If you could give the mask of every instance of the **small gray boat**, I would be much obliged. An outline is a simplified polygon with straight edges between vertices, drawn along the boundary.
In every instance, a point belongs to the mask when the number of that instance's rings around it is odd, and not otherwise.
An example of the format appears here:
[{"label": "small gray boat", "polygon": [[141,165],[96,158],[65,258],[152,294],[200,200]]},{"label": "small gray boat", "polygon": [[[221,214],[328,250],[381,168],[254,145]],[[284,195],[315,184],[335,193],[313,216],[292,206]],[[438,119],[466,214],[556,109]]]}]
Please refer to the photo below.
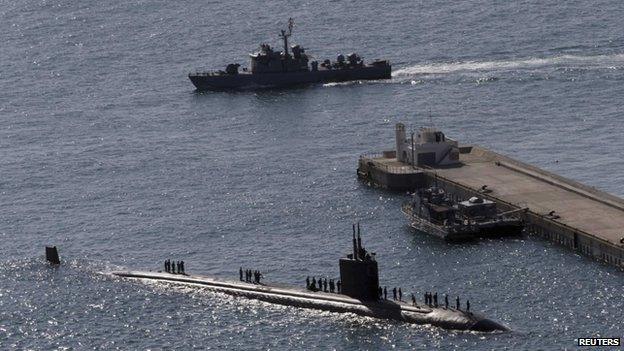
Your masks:
[{"label": "small gray boat", "polygon": [[524,221],[518,214],[526,209],[521,209],[504,212],[498,212],[496,203],[481,197],[472,197],[464,201],[454,202],[443,189],[436,187],[418,190],[414,195],[412,201],[402,204],[402,211],[410,222],[410,226],[416,229],[449,241],[466,241],[486,237],[497,237],[516,236],[521,234],[524,227]]}]

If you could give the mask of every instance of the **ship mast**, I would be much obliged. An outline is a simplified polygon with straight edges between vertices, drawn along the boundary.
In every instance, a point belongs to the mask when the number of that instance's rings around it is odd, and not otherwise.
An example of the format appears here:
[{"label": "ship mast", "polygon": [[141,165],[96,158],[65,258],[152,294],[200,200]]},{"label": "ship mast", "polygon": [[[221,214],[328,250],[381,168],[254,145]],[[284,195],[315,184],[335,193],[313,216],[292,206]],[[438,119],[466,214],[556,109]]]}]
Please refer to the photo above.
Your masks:
[{"label": "ship mast", "polygon": [[294,20],[291,18],[289,18],[288,25],[288,32],[284,31],[286,30],[281,30],[280,38],[282,38],[284,43],[284,51],[285,57],[289,57],[288,46],[288,39],[292,34],[292,29],[294,25]]}]

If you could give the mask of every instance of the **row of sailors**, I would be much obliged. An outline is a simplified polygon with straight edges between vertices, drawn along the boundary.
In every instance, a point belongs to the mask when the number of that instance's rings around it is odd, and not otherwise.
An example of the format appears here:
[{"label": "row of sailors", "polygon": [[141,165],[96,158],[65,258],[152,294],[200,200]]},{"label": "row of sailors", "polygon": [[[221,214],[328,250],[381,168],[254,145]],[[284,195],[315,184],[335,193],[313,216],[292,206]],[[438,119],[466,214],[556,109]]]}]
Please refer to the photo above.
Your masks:
[{"label": "row of sailors", "polygon": [[[260,272],[261,271],[257,270],[252,271],[251,269],[247,269],[243,270],[241,266],[239,269],[239,277],[240,281],[251,282],[255,284],[260,284],[260,281],[263,276]],[[243,278],[243,274],[244,276],[244,281]]]},{"label": "row of sailors", "polygon": [[332,279],[329,280],[329,284],[327,278],[321,278],[317,281],[313,276],[311,281],[309,275],[306,279],[306,289],[313,291],[322,291],[326,292],[335,293],[333,292],[341,293],[341,281],[339,280],[335,281]]},{"label": "row of sailors", "polygon": [[[397,289],[395,286],[392,290],[393,294],[393,300],[403,301],[402,300],[402,292],[401,287]],[[383,299],[387,300],[387,287],[384,286],[384,288],[378,287],[378,297],[380,300],[383,296]],[[414,300],[416,299],[411,299]]]},{"label": "row of sailors", "polygon": [[185,274],[185,272],[184,261],[172,261],[168,259],[164,262],[165,271],[169,273],[176,274],[176,270],[178,274]]},{"label": "row of sailors", "polygon": [[[438,300],[438,296],[437,292],[433,294],[430,292],[426,292],[424,295],[425,300],[425,304],[431,307],[439,307]],[[394,287],[392,290],[393,294],[393,300],[403,301],[402,298],[402,292],[401,288]],[[379,286],[379,296],[380,300],[383,296],[383,299],[387,300],[387,289],[385,286],[383,289]],[[457,295],[456,302],[456,309],[461,311],[460,299]],[[414,293],[411,294],[412,305],[418,307]],[[445,294],[445,308],[448,309],[449,307],[449,301],[448,294]],[[469,312],[470,308],[470,304],[469,300],[466,300],[466,312]]]},{"label": "row of sailors", "polygon": [[[438,301],[438,296],[437,292],[433,294],[430,292],[426,292],[424,296],[425,298],[425,303],[429,306],[437,307],[439,306]],[[461,308],[460,299],[458,295],[456,298],[456,308],[457,310],[461,310]],[[449,301],[448,294],[445,294],[445,308],[448,309],[449,307]],[[470,304],[469,300],[466,300],[466,312],[470,312]]]},{"label": "row of sailors", "polygon": [[[335,293],[337,287],[337,293],[341,293],[341,283],[339,279],[336,283],[333,279],[328,280],[321,278],[317,281],[314,276],[311,281],[309,275],[306,279],[306,286],[308,290],[315,291],[321,291]],[[438,296],[437,292],[433,294],[427,291],[424,296],[425,298],[425,304],[431,307],[439,307],[438,300]],[[392,290],[393,296],[393,300],[397,301],[402,301],[403,294],[401,288],[394,287]],[[387,300],[387,296],[388,292],[386,287],[382,288],[378,288],[379,299]],[[411,297],[412,305],[418,307],[415,296],[412,292]],[[460,300],[459,295],[456,299],[456,309],[461,310]],[[449,309],[449,299],[447,293],[445,296],[445,308]],[[469,300],[466,300],[466,312],[470,312],[470,304]]]},{"label": "row of sailors", "polygon": [[[327,278],[321,278],[317,281],[315,277],[310,280],[309,275],[306,279],[306,289],[313,291],[321,291],[333,293],[336,292],[340,294],[341,292],[341,280],[334,281],[332,278],[328,282]],[[241,281],[252,282],[253,277],[253,283],[260,284],[260,279],[263,277],[259,270],[254,271],[247,269],[243,271],[242,267],[239,268],[239,277]],[[438,295],[436,291],[433,295],[430,291],[424,294],[425,304],[431,307],[439,307],[438,300]],[[392,290],[393,296],[393,300],[403,301],[402,298],[403,296],[402,289],[394,287]],[[379,299],[387,300],[387,287],[382,288],[379,286],[378,291]],[[415,296],[412,292],[411,297],[412,305],[418,307]],[[445,308],[449,309],[449,301],[448,294],[445,294]],[[459,295],[456,299],[456,309],[461,310],[460,300]],[[466,300],[466,312],[469,312],[470,308],[470,304],[469,300]],[[181,261],[183,273],[183,261]],[[245,277],[243,281],[243,273]]]}]

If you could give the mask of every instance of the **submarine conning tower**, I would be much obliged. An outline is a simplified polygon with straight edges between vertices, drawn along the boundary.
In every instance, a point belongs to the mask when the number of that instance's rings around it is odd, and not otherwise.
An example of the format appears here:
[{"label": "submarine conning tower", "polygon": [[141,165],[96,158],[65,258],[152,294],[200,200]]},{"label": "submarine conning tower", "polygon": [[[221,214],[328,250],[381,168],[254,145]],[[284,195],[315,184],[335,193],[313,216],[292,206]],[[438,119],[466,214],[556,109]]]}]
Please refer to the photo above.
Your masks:
[{"label": "submarine conning tower", "polygon": [[362,245],[360,233],[359,222],[357,228],[357,240],[356,233],[355,223],[353,226],[353,253],[346,256],[348,257],[339,259],[340,277],[342,286],[341,291],[342,294],[361,300],[378,300],[379,278],[378,265],[375,259],[375,253],[368,253]]}]

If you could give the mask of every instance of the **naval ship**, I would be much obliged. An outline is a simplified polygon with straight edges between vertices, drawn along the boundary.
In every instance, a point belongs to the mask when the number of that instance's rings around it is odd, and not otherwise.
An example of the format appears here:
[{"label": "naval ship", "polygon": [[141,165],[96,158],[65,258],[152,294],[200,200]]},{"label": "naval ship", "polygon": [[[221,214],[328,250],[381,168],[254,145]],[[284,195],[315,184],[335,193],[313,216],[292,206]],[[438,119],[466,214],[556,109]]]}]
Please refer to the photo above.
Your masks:
[{"label": "naval ship", "polygon": [[190,73],[189,78],[198,91],[240,89],[246,88],[283,87],[305,84],[387,79],[391,79],[391,64],[386,60],[376,60],[367,64],[356,54],[338,55],[336,61],[332,62],[328,59],[321,62],[314,60],[310,61],[310,58],[301,45],[293,45],[289,51],[288,38],[292,35],[293,21],[291,17],[288,27],[288,31],[282,29],[280,36],[283,42],[283,51],[277,51],[267,44],[261,44],[258,52],[250,54],[250,68],[243,68],[239,71],[240,64],[236,63],[228,64],[224,70]]},{"label": "naval ship", "polygon": [[526,210],[525,208],[503,212],[499,212],[496,203],[482,197],[475,196],[463,201],[453,201],[442,188],[434,187],[419,189],[413,196],[412,201],[402,204],[402,211],[410,222],[410,226],[416,229],[450,241],[464,241],[486,237],[500,237],[520,235],[524,227],[523,219],[514,215]]},{"label": "naval ship", "polygon": [[160,271],[116,271],[111,274],[122,278],[194,286],[230,295],[277,304],[342,313],[349,313],[376,318],[419,324],[427,324],[448,329],[486,332],[510,330],[505,326],[489,319],[478,313],[470,312],[467,307],[463,310],[459,307],[439,306],[435,303],[419,303],[414,300],[411,304],[396,300],[387,300],[382,297],[379,281],[379,271],[375,253],[369,252],[363,247],[358,225],[357,237],[353,226],[352,252],[339,260],[340,285],[337,293],[313,289],[309,287],[299,289],[295,288],[256,282],[254,283],[243,281],[241,273],[240,281],[219,279],[200,275],[178,274]]}]

